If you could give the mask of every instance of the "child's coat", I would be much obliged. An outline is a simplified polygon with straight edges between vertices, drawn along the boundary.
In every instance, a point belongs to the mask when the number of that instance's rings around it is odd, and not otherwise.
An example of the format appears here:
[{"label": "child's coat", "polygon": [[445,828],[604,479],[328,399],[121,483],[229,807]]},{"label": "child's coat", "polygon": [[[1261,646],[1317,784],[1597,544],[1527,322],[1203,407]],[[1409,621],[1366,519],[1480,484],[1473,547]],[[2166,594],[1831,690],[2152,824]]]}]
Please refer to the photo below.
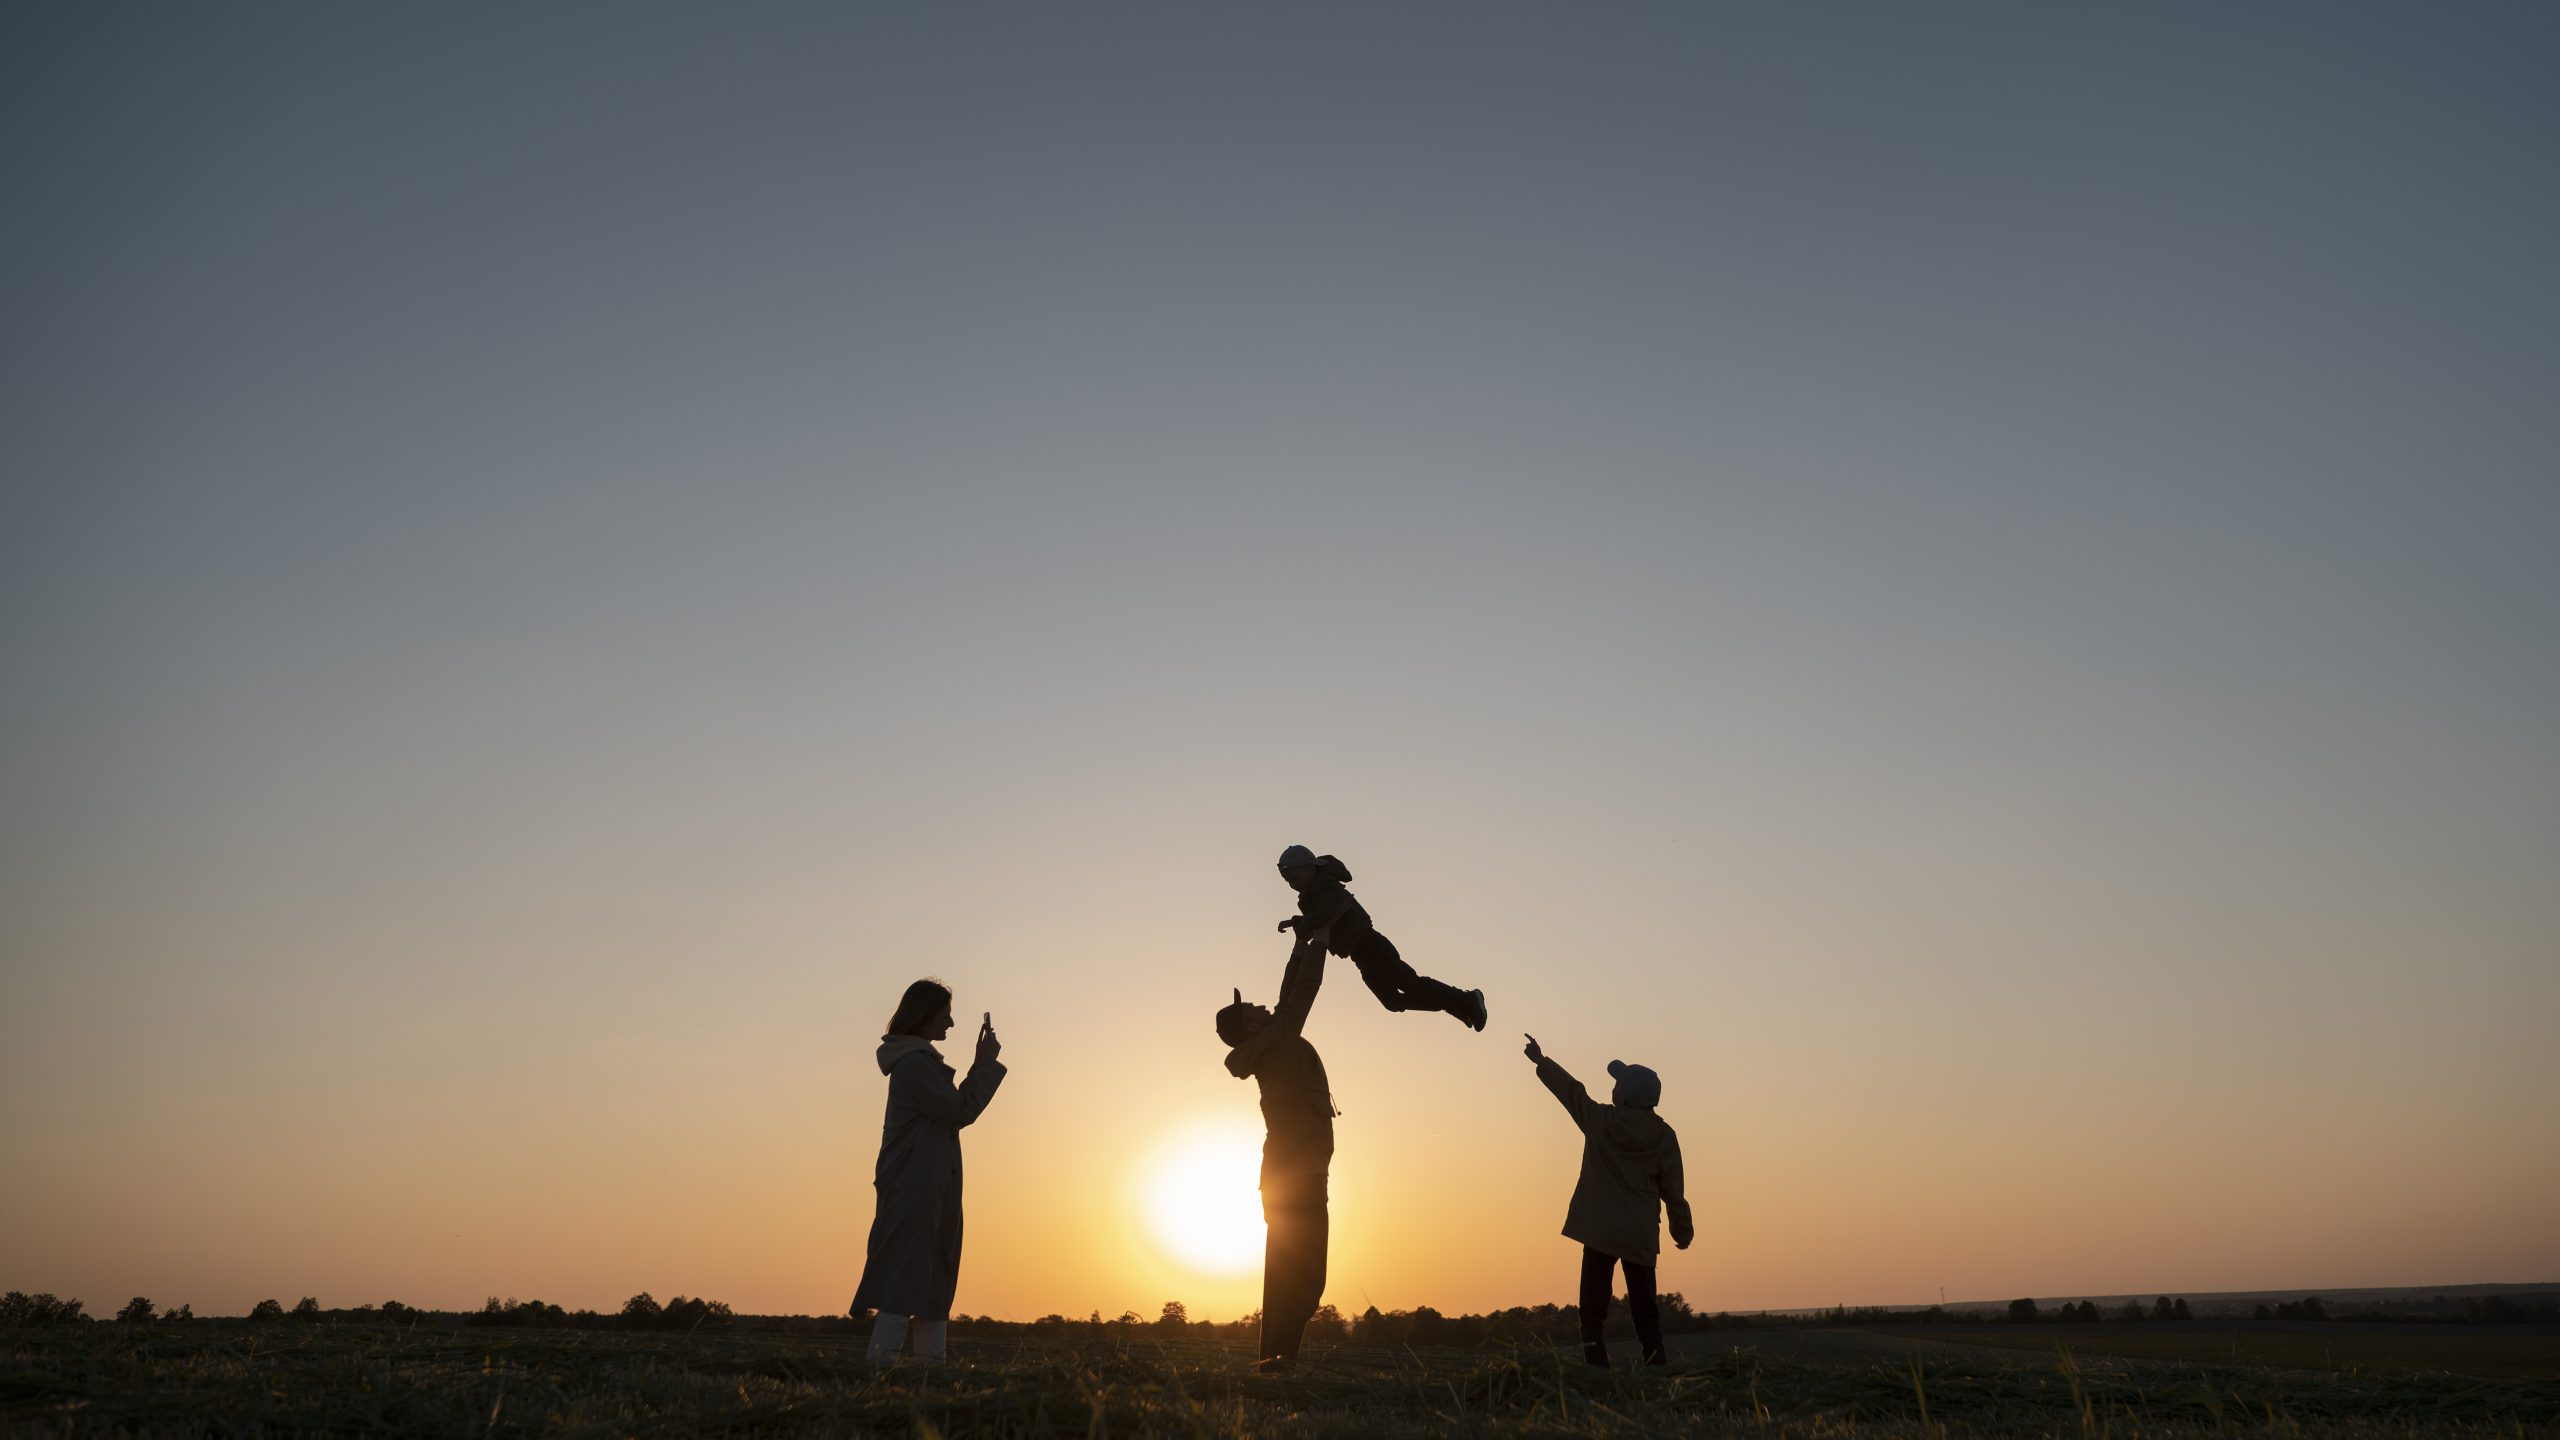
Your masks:
[{"label": "child's coat", "polygon": [[1561,1233],[1602,1253],[1644,1265],[1653,1265],[1660,1249],[1660,1213],[1668,1208],[1673,1241],[1684,1245],[1694,1236],[1676,1131],[1651,1110],[1592,1101],[1585,1087],[1551,1058],[1537,1062],[1537,1074],[1573,1118],[1585,1137],[1581,1170]]}]

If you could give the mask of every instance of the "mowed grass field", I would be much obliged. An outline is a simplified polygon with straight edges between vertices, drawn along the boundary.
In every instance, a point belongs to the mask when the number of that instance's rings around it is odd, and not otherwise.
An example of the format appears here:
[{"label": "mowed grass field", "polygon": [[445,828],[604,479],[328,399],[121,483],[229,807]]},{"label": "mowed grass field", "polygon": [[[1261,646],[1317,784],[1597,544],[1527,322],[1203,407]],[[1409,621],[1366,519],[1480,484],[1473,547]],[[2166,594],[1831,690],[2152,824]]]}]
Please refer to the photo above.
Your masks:
[{"label": "mowed grass field", "polygon": [[2560,1437],[2560,1382],[2399,1374],[2386,1378],[2217,1364],[2079,1361],[1983,1347],[1932,1345],[1918,1364],[1888,1336],[1794,1359],[1737,1332],[1738,1346],[1688,1348],[1668,1370],[1594,1372],[1547,1346],[1476,1349],[1326,1348],[1292,1377],[1252,1375],[1243,1348],[1131,1330],[1122,1340],[953,1342],[952,1364],[872,1369],[857,1340],[724,1333],[642,1334],[199,1321],[179,1326],[92,1325],[0,1332],[0,1433],[55,1436],[327,1435],[536,1436],[804,1435],[1289,1437],[1487,1435],[1841,1437],[2283,1434],[2291,1435]]},{"label": "mowed grass field", "polygon": [[2442,1372],[2499,1379],[2560,1380],[2560,1330],[2544,1327],[2491,1327],[2446,1325],[2284,1324],[2206,1324],[2129,1324],[1938,1327],[1894,1332],[1902,1335],[2054,1355],[2058,1348],[2083,1356],[2262,1366],[2296,1370]]}]

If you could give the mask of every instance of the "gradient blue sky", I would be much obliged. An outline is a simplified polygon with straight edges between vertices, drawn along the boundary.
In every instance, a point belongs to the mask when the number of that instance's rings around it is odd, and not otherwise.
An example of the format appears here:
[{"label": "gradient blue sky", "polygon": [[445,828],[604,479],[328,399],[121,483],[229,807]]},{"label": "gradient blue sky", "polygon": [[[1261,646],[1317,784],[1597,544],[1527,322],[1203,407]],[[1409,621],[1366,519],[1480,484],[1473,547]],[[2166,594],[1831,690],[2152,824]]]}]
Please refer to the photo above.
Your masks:
[{"label": "gradient blue sky", "polygon": [[1493,996],[1492,1034],[1381,1013],[1343,973],[1316,1017],[1346,1108],[1334,1301],[1477,1308],[1564,1296],[1572,1137],[1514,1053],[1523,1027],[1587,1074],[1625,1053],[1663,1070],[1711,1238],[1664,1278],[1708,1306],[2559,1277],[2560,909],[2560,21],[2547,6],[178,6],[29,4],[0,15],[0,1135],[1,1285],[237,1307],[268,1293],[466,1304],[493,1290],[601,1306],[643,1287],[823,1313],[850,1292],[879,1096],[869,1039],[904,980],[932,970],[1002,1021],[1017,1076],[972,1142],[971,1310],[1250,1309],[1249,1284],[1150,1272],[1113,1181],[1176,1119],[1251,1114],[1206,1033],[1216,999],[1276,978],[1274,855],[1295,840],[1347,856],[1380,923],[1427,969]]}]

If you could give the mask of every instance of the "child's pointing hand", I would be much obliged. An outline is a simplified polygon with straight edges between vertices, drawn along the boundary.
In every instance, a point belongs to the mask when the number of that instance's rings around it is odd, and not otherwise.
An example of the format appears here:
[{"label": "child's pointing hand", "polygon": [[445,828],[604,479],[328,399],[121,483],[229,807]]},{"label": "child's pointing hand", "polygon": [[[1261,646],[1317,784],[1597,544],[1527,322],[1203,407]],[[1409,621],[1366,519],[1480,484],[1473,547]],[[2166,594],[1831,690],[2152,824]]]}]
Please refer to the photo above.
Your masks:
[{"label": "child's pointing hand", "polygon": [[1526,1043],[1523,1054],[1533,1063],[1542,1063],[1546,1058],[1541,1047],[1534,1037],[1524,1032]]}]

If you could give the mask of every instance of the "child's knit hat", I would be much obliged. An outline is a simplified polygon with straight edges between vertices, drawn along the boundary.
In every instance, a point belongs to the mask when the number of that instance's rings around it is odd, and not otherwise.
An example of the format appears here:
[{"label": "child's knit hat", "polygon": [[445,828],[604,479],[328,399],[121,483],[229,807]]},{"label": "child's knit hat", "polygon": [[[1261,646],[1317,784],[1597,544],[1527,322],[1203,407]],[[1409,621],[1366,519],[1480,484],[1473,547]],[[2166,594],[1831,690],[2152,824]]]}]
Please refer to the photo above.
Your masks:
[{"label": "child's knit hat", "polygon": [[1316,855],[1305,846],[1292,845],[1283,850],[1277,866],[1283,873],[1294,868],[1303,867],[1316,870],[1322,878],[1340,884],[1348,884],[1352,878],[1352,873],[1342,861],[1332,855]]}]

